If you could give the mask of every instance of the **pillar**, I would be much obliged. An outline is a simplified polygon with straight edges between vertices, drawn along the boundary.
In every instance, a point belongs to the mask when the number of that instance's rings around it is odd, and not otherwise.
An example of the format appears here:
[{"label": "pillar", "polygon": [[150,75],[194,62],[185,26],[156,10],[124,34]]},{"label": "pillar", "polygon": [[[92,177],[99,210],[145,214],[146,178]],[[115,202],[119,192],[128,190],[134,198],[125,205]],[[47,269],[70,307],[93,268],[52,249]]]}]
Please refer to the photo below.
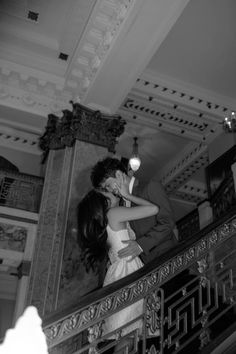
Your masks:
[{"label": "pillar", "polygon": [[39,144],[44,151],[44,157],[48,159],[43,193],[40,210],[38,229],[35,250],[32,263],[27,303],[37,307],[39,314],[43,317],[60,308],[69,305],[78,304],[78,299],[85,294],[93,290],[99,286],[99,276],[92,273],[87,273],[81,261],[81,253],[76,240],[77,232],[76,206],[84,194],[91,188],[90,173],[92,166],[99,160],[106,156],[108,152],[113,150],[118,136],[123,132],[125,122],[118,117],[104,115],[97,111],[93,111],[76,103],[72,112],[64,111],[61,119],[51,115],[45,132]]}]

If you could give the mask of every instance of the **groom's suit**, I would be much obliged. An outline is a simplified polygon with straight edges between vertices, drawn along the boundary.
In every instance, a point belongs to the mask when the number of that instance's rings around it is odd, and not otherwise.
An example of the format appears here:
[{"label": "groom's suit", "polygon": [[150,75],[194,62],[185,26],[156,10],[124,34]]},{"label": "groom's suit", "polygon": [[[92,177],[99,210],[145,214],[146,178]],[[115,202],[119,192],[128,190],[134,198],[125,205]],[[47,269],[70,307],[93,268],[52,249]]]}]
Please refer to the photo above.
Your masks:
[{"label": "groom's suit", "polygon": [[166,252],[177,244],[177,240],[174,234],[173,230],[175,226],[172,209],[164,188],[158,181],[152,180],[147,184],[143,186],[135,179],[132,194],[143,198],[159,206],[160,210],[157,215],[129,222],[136,234],[136,240],[144,252],[140,256],[144,263],[148,263],[162,254]]}]

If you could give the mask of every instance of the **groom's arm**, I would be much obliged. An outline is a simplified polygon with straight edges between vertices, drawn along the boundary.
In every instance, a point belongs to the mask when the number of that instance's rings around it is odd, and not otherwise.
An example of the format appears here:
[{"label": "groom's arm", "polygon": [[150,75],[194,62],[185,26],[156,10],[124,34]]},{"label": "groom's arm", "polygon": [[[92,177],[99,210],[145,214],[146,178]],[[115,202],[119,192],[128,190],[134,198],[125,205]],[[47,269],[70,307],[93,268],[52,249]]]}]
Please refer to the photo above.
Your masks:
[{"label": "groom's arm", "polygon": [[[144,192],[143,197],[151,201],[151,202],[160,206],[160,210],[158,214],[154,218],[155,222],[153,226],[143,235],[139,237],[137,241],[140,246],[145,254],[147,254],[154,248],[160,245],[168,240],[172,239],[173,235],[173,230],[175,226],[172,209],[167,195],[163,187],[159,182],[155,181],[151,181],[148,185]],[[139,220],[139,224],[141,224],[143,220]]]},{"label": "groom's arm", "polygon": [[[129,256],[135,257],[143,253],[147,254],[154,248],[166,241],[172,238],[174,228],[175,224],[171,207],[168,198],[164,189],[160,183],[156,181],[151,181],[147,186],[142,197],[150,201],[155,204],[160,206],[160,211],[155,217],[155,224],[143,235],[139,237],[137,241],[124,241],[124,248],[118,252],[119,257],[121,258]],[[141,219],[132,223],[136,224],[140,224],[146,221]]]}]

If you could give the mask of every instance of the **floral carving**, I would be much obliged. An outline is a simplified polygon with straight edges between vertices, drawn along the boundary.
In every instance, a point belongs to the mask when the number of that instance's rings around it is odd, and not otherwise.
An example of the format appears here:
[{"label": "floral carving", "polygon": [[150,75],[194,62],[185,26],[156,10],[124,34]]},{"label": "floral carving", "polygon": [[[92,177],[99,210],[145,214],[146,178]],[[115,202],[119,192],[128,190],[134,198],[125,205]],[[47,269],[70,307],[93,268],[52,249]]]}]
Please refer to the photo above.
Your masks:
[{"label": "floral carving", "polygon": [[208,259],[204,258],[199,261],[197,261],[198,265],[198,269],[199,273],[205,273],[205,272],[208,267],[207,260]]},{"label": "floral carving", "polygon": [[161,294],[158,294],[158,291],[156,291],[151,294],[147,299],[146,317],[147,321],[146,325],[151,335],[155,335],[153,334],[159,335],[161,320]]},{"label": "floral carving", "polygon": [[102,327],[103,321],[100,322],[93,326],[88,328],[89,336],[88,334],[88,339],[90,343],[91,343],[98,338],[101,337],[102,333]]}]

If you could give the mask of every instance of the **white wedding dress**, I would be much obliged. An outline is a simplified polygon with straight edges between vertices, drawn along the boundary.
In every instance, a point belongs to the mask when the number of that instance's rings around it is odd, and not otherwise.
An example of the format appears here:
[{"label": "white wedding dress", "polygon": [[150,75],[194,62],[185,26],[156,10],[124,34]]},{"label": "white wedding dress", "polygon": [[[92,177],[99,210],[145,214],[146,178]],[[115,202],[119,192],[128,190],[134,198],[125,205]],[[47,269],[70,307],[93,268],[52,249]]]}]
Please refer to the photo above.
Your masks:
[{"label": "white wedding dress", "polygon": [[[139,257],[135,257],[132,261],[131,257],[119,258],[117,252],[126,246],[122,241],[135,240],[135,235],[134,231],[130,227],[128,222],[126,227],[128,228],[117,231],[112,230],[108,224],[107,229],[109,249],[109,257],[111,264],[108,268],[105,278],[104,282],[104,286],[113,283],[118,280],[126,276],[143,267],[143,263]],[[139,301],[108,317],[105,322],[103,328],[103,335],[111,332],[126,324],[130,321],[143,314],[143,300],[139,300]],[[122,336],[138,328],[140,335],[141,333],[143,320],[139,320],[126,327],[122,330]],[[115,338],[114,334],[108,338]]]}]

